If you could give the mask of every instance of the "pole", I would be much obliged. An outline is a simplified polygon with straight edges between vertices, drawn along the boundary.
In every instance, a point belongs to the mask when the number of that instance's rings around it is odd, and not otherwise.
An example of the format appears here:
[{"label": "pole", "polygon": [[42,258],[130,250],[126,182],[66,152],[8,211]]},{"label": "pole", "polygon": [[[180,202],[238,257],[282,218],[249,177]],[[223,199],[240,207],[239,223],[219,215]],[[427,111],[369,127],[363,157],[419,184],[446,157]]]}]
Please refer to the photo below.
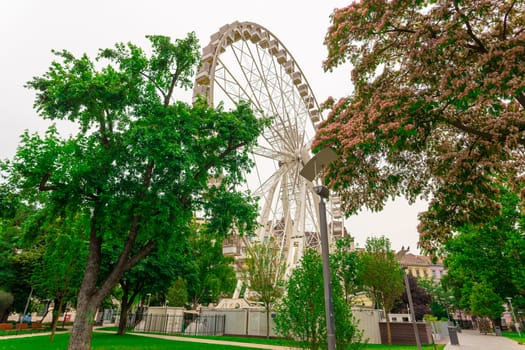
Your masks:
[{"label": "pole", "polygon": [[[22,317],[22,321],[25,316],[27,312],[28,307],[31,300],[32,295],[33,291],[33,287],[31,285],[31,289],[28,297],[26,302]],[[19,323],[22,323],[20,320],[19,318]]]},{"label": "pole", "polygon": [[421,343],[420,339],[414,311],[413,302],[411,293],[408,279],[406,271],[408,269],[405,267],[403,267],[404,282],[406,287],[406,291],[409,304],[410,311],[414,332],[417,348],[419,350],[421,350]]},{"label": "pole", "polygon": [[507,297],[508,302],[509,300],[509,305],[511,310],[512,316],[514,320],[515,324],[516,331],[517,331],[520,338],[521,338],[520,326],[517,319],[515,314],[514,311],[512,303],[512,299],[511,297]]},{"label": "pole", "polygon": [[326,208],[324,198],[328,198],[329,192],[327,188],[323,186],[315,186],[314,190],[320,197],[319,205],[320,225],[322,256],[323,280],[325,303],[326,324],[327,332],[327,340],[328,350],[335,350],[336,348],[335,328],[332,293],[329,258],[329,251],[326,214]]}]

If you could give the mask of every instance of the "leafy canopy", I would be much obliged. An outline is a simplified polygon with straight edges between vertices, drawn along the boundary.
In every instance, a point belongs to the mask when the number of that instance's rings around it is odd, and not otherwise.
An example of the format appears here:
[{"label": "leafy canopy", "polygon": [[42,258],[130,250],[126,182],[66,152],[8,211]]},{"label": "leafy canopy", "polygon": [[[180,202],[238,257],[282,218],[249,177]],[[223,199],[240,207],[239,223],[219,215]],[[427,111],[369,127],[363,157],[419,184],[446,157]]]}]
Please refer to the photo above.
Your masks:
[{"label": "leafy canopy", "polygon": [[314,148],[332,147],[339,153],[339,160],[333,163],[326,180],[341,193],[346,211],[350,216],[363,206],[380,211],[388,199],[402,195],[413,201],[420,195],[430,199],[429,210],[420,216],[423,249],[431,251],[450,236],[453,228],[466,222],[477,223],[500,211],[494,196],[499,191],[493,180],[507,182],[521,189],[525,163],[523,158],[525,122],[525,5],[523,1],[503,0],[499,1],[361,0],[334,11],[325,41],[328,51],[324,66],[327,71],[348,61],[353,67],[351,79],[355,89],[353,94],[335,101],[330,98],[326,105],[332,108],[329,117],[319,128]]}]

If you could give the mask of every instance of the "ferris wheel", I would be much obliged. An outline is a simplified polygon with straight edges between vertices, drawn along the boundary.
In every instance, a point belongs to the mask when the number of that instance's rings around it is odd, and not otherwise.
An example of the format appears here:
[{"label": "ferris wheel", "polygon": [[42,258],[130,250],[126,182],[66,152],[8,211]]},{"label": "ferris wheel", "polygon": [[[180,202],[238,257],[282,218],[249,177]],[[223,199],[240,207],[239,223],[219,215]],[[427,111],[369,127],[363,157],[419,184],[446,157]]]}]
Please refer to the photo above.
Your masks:
[{"label": "ferris wheel", "polygon": [[[305,76],[290,53],[279,39],[263,26],[250,22],[235,22],[221,27],[219,31],[211,36],[210,43],[203,49],[201,66],[196,76],[194,96],[203,95],[212,106],[222,101],[227,106],[242,101],[249,101],[256,116],[272,117],[272,125],[265,130],[252,154],[255,166],[252,172],[246,175],[247,186],[252,196],[259,198],[259,227],[256,237],[245,239],[231,237],[224,245],[224,253],[237,256],[242,262],[245,246],[254,241],[263,242],[272,238],[279,248],[282,259],[286,260],[286,276],[296,266],[306,248],[320,249],[320,239],[318,197],[313,190],[314,185],[299,174],[301,170],[311,157],[310,149],[316,126],[321,118],[318,104]],[[338,196],[332,196],[329,201],[327,218],[330,241],[345,234]]]}]

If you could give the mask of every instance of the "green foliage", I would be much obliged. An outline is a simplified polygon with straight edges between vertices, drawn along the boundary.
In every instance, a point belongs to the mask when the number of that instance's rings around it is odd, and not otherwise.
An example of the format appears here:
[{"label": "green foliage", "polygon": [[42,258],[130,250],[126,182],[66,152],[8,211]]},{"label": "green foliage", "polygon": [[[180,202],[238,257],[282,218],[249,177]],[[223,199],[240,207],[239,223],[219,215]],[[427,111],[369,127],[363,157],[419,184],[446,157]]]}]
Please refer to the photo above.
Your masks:
[{"label": "green foliage", "polygon": [[488,283],[475,283],[472,289],[472,293],[470,295],[470,311],[475,315],[483,317],[488,317],[494,320],[499,319],[504,311],[503,302],[502,298],[493,291]]},{"label": "green foliage", "polygon": [[222,296],[231,294],[236,286],[236,279],[235,272],[232,266],[233,258],[222,255],[222,240],[215,235],[210,235],[206,230],[202,230],[190,239],[191,250],[188,271],[183,277],[186,281],[189,298],[193,309],[195,309],[199,304],[204,305],[211,303],[217,303]]},{"label": "green foliage", "polygon": [[358,277],[361,284],[365,289],[369,295],[379,307],[384,308],[388,314],[392,309],[398,297],[401,296],[404,290],[403,273],[399,264],[396,260],[393,252],[390,248],[390,243],[388,239],[383,236],[378,238],[372,237],[367,239],[365,249],[360,256],[359,263],[359,273]]},{"label": "green foliage", "polygon": [[443,279],[443,283],[454,295],[458,301],[459,307],[466,310],[472,310],[474,289],[479,290],[479,284],[497,294],[502,301],[507,297],[512,297],[517,299],[519,303],[525,289],[521,278],[525,256],[522,251],[525,241],[523,237],[523,216],[519,208],[519,199],[517,195],[501,187],[499,202],[502,208],[502,214],[490,220],[488,224],[479,226],[467,225],[459,228],[457,233],[445,246],[447,254],[444,263],[448,271]]},{"label": "green foliage", "polygon": [[278,247],[273,240],[261,243],[254,243],[249,246],[247,250],[248,255],[245,261],[246,270],[245,277],[248,282],[250,290],[258,293],[258,299],[263,302],[266,310],[266,336],[269,337],[270,327],[270,314],[272,307],[276,300],[282,296],[282,289],[283,279],[286,267],[286,263],[282,256]]},{"label": "green foliage", "polygon": [[451,313],[456,309],[455,304],[455,299],[453,293],[449,290],[444,289],[441,283],[437,283],[432,279],[419,279],[418,283],[420,287],[424,288],[431,297],[430,308],[433,316],[440,318],[448,319]]},{"label": "green foliage", "polygon": [[523,54],[525,5],[522,1],[446,1],[424,0],[389,1],[362,0],[334,10],[325,39],[328,55],[323,66],[327,71],[347,62],[352,65],[352,94],[337,101],[331,97],[327,104],[332,110],[326,121],[319,126],[314,149],[330,147],[338,153],[338,160],[331,164],[325,180],[341,193],[344,210],[351,215],[363,207],[378,211],[391,199],[402,195],[412,201],[420,196],[431,199],[428,210],[419,216],[422,248],[436,252],[444,242],[453,235],[457,226],[468,223],[479,224],[501,212],[497,202],[499,182],[505,182],[521,191],[523,187],[522,170],[525,160],[521,150],[524,144],[525,91],[522,78],[525,74],[525,58]]},{"label": "green foliage", "polygon": [[344,238],[337,240],[335,251],[331,253],[331,266],[337,278],[342,284],[344,292],[345,300],[349,300],[350,296],[355,294],[360,288],[358,277],[358,263],[359,257],[356,250],[351,250],[352,244],[354,239],[350,236],[345,236]]},{"label": "green foliage", "polygon": [[178,278],[171,283],[170,287],[167,292],[166,296],[171,306],[183,307],[187,305],[189,297],[187,288],[187,282],[183,278],[179,276]]},{"label": "green foliage", "polygon": [[245,277],[248,282],[249,287],[251,291],[257,292],[259,296],[259,300],[263,302],[267,310],[270,311],[272,305],[282,294],[282,286],[285,269],[285,262],[280,255],[279,249],[273,241],[269,241],[264,243],[253,243],[247,250],[247,257],[245,260],[246,271],[245,269]]},{"label": "green foliage", "polygon": [[358,279],[365,290],[375,303],[376,307],[380,307],[384,309],[386,313],[387,325],[387,340],[388,344],[392,344],[389,318],[388,316],[395,305],[396,301],[402,294],[405,289],[403,278],[403,272],[399,264],[395,258],[394,252],[390,249],[390,241],[383,236],[368,238],[366,242],[365,251],[360,254]]},{"label": "green foliage", "polygon": [[[37,93],[34,106],[43,118],[54,120],[68,120],[79,126],[78,134],[64,138],[51,126],[45,135],[23,134],[15,159],[2,165],[3,174],[14,192],[39,210],[27,220],[25,232],[36,238],[47,233],[39,229],[39,222],[53,223],[70,215],[82,214],[88,216],[89,248],[84,278],[80,288],[77,307],[78,312],[69,348],[82,349],[89,345],[90,328],[88,324],[93,313],[126,272],[157,247],[161,254],[173,237],[190,233],[194,214],[201,211],[209,223],[207,231],[221,237],[233,231],[248,233],[254,226],[255,201],[235,191],[236,185],[243,181],[242,173],[250,168],[251,163],[248,154],[268,121],[256,118],[246,103],[241,103],[229,112],[220,107],[212,109],[202,99],[191,105],[174,101],[175,87],[188,88],[199,57],[197,39],[193,33],[183,39],[173,41],[163,36],[150,36],[151,54],[132,44],[118,44],[111,48],[101,50],[96,61],[85,55],[78,57],[67,51],[55,51],[56,59],[44,74],[29,81],[26,85]],[[222,272],[206,279],[206,295],[212,299],[217,297],[231,279],[225,265],[219,265]],[[104,271],[102,253],[107,245],[117,249],[108,271]],[[220,177],[222,182],[216,187],[208,186],[208,180]]]},{"label": "green foliage", "polygon": [[[324,302],[323,277],[321,256],[313,250],[307,250],[302,258],[300,266],[293,270],[292,274],[287,282],[285,295],[276,308],[277,313],[275,320],[277,333],[300,341],[302,347],[313,349],[326,348],[326,322]],[[361,336],[355,325],[350,308],[346,301],[339,281],[333,273],[332,284],[334,314],[337,349],[358,348]]]}]

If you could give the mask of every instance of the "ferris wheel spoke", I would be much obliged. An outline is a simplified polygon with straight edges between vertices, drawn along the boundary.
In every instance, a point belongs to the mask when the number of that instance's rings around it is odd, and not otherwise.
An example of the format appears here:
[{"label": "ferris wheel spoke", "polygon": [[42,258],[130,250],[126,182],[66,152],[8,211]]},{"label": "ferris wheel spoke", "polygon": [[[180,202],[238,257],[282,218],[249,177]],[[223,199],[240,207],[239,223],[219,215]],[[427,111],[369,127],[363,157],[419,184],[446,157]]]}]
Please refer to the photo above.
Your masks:
[{"label": "ferris wheel spoke", "polygon": [[265,147],[260,145],[254,147],[253,152],[256,155],[269,159],[273,159],[278,161],[283,162],[291,160],[294,156],[294,155],[289,153],[289,152],[282,151],[272,148]]},{"label": "ferris wheel spoke", "polygon": [[[273,133],[279,136],[281,143],[289,149],[294,149],[293,144],[289,142],[292,138],[290,132],[294,129],[288,128],[279,110],[275,104],[276,100],[272,92],[276,89],[272,82],[279,79],[274,76],[269,76],[268,72],[269,68],[267,68],[268,64],[265,64],[265,57],[268,57],[268,52],[256,48],[256,54],[257,62],[256,66],[258,70],[260,81],[262,82],[268,98],[268,110],[272,113],[271,115],[276,118],[277,122],[272,125],[271,129]],[[270,60],[270,65],[275,69],[275,60]],[[282,91],[278,91],[279,95],[282,95]]]}]

